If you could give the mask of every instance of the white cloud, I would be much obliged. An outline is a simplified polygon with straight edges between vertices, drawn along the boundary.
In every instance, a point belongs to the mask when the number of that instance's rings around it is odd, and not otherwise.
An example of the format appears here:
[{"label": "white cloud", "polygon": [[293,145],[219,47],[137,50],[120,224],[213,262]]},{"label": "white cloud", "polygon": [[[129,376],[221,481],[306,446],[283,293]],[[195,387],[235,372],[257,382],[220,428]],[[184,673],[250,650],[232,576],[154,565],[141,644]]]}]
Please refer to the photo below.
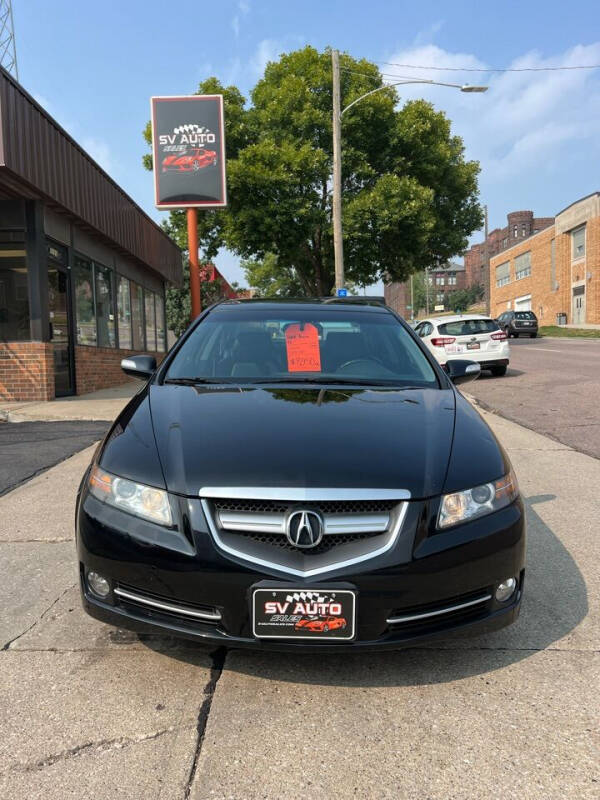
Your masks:
[{"label": "white cloud", "polygon": [[252,70],[258,75],[262,76],[266,67],[268,62],[277,60],[284,49],[282,45],[276,41],[271,39],[262,39],[259,43],[253,56],[250,63]]},{"label": "white cloud", "polygon": [[[544,207],[532,209],[541,214],[552,213],[576,199],[598,188],[597,174],[574,174],[573,166],[584,152],[591,163],[596,163],[600,152],[600,73],[591,70],[497,73],[438,71],[426,67],[468,67],[473,69],[489,67],[473,54],[448,52],[434,44],[420,45],[417,40],[414,45],[387,57],[387,61],[402,64],[424,65],[425,69],[386,65],[381,67],[383,72],[404,77],[408,75],[451,83],[483,83],[489,87],[485,94],[464,94],[450,88],[414,86],[397,87],[402,100],[419,97],[430,100],[450,116],[454,129],[465,141],[467,157],[481,161],[482,170],[480,181],[483,199],[495,205],[496,218],[491,224],[499,224],[508,211],[536,202]],[[523,54],[506,67],[520,68],[600,64],[600,42],[588,45],[578,45],[564,52],[545,57],[534,51]],[[562,196],[568,192],[576,192],[575,196]],[[553,182],[547,183],[550,174]]]},{"label": "white cloud", "polygon": [[238,40],[240,33],[241,18],[248,15],[250,11],[250,4],[245,0],[239,0],[237,7],[238,12],[233,17],[231,23],[235,38]]}]

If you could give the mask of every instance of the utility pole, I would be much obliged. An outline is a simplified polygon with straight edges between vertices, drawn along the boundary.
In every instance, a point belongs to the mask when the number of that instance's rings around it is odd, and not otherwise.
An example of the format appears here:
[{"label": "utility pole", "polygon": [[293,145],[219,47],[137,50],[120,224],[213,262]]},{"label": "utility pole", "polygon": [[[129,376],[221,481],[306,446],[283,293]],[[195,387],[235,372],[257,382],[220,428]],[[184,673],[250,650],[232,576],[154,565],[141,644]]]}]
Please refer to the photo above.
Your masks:
[{"label": "utility pole", "polygon": [[425,269],[425,282],[426,304],[426,315],[429,316],[429,310],[430,306],[429,297],[429,290],[430,286],[429,279],[429,271],[427,267]]},{"label": "utility pole", "polygon": [[0,0],[0,65],[10,73],[18,80],[18,71],[14,31],[14,25],[11,0]]},{"label": "utility pole", "polygon": [[335,268],[335,286],[336,290],[344,288],[345,283],[343,251],[342,220],[342,189],[341,156],[341,111],[340,88],[339,54],[337,50],[332,49],[333,101],[333,201],[332,209]]},{"label": "utility pole", "polygon": [[411,313],[410,315],[411,319],[415,319],[414,300],[414,294],[413,273],[411,273],[410,278],[410,293],[411,309]]},{"label": "utility pole", "polygon": [[486,204],[484,207],[484,287],[484,297],[485,311],[486,315],[490,315],[490,260],[489,253],[488,230],[488,208]]}]

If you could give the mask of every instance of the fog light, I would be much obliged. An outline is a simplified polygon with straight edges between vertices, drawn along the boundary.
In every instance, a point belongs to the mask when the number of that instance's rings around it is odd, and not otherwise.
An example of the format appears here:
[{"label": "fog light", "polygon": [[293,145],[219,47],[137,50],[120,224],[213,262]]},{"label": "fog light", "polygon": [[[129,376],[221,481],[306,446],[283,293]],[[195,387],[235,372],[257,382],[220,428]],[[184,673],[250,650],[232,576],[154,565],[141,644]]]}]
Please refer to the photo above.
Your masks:
[{"label": "fog light", "polygon": [[517,581],[513,578],[509,578],[499,584],[496,590],[495,597],[498,602],[506,602],[514,593],[517,585]]},{"label": "fog light", "polygon": [[90,570],[87,574],[87,579],[88,585],[92,592],[96,595],[103,598],[107,597],[110,592],[110,585],[108,580],[96,572]]}]

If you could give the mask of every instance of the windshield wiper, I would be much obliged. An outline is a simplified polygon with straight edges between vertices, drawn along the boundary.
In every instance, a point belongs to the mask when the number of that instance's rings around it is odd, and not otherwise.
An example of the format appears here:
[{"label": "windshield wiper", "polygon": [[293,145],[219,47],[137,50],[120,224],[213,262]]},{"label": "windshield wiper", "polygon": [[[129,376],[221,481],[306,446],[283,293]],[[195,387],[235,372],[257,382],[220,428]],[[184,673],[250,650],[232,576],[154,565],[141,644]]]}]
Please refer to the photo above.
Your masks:
[{"label": "windshield wiper", "polygon": [[180,377],[178,378],[166,378],[163,382],[164,384],[187,385],[212,384],[237,383],[237,382],[226,379],[218,378],[196,377]]},{"label": "windshield wiper", "polygon": [[337,378],[325,379],[327,378],[275,378],[273,379],[263,379],[256,381],[249,381],[249,383],[258,385],[281,384],[311,384],[320,386],[325,385],[338,386],[336,385],[351,386],[362,386],[410,389],[424,388],[423,387],[409,386],[403,386],[399,383],[392,380],[388,382],[378,381],[363,379]]}]

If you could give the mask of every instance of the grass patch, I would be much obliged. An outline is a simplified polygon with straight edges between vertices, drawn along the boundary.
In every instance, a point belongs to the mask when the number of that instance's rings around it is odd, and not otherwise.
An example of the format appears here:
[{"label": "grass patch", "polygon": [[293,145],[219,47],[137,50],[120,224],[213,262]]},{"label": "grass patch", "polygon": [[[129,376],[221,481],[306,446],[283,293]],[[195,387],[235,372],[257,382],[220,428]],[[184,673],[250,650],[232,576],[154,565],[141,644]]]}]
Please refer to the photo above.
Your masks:
[{"label": "grass patch", "polygon": [[600,329],[569,328],[561,326],[551,325],[553,326],[541,326],[539,329],[538,335],[543,336],[573,338],[600,338]]}]

